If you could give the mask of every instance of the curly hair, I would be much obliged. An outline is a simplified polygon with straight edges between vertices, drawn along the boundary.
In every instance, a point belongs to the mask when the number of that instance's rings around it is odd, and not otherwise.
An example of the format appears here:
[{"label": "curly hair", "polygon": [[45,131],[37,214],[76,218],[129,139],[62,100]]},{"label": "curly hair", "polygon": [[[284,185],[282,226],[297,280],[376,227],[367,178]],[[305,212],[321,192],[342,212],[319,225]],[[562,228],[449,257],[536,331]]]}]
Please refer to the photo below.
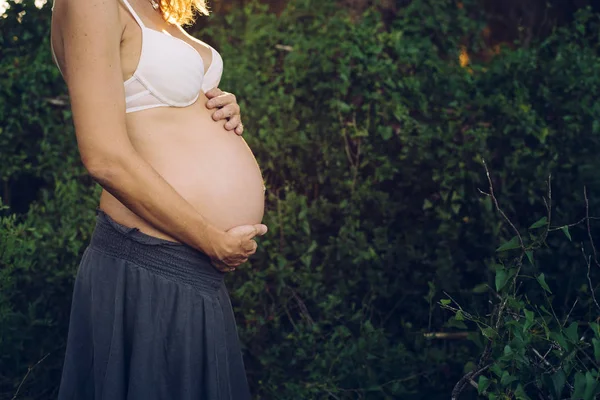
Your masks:
[{"label": "curly hair", "polygon": [[209,15],[208,7],[205,0],[159,0],[160,11],[164,19],[168,22],[183,25],[188,25],[193,23],[195,19],[195,14],[196,12],[202,15]]}]

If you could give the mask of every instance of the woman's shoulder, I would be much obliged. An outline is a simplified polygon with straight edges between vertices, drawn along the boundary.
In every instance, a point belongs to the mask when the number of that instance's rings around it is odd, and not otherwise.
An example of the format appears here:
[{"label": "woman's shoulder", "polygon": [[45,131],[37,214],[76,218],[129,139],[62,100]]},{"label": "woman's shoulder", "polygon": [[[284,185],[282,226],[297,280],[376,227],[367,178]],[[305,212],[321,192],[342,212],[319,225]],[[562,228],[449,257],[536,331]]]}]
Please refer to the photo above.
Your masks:
[{"label": "woman's shoulder", "polygon": [[[118,0],[53,0],[50,39],[53,57],[68,85],[69,81],[67,75],[87,76],[86,70],[95,69],[103,65],[111,66],[109,68],[120,67],[118,56],[123,28],[121,21]],[[84,62],[84,58],[95,63]]]}]

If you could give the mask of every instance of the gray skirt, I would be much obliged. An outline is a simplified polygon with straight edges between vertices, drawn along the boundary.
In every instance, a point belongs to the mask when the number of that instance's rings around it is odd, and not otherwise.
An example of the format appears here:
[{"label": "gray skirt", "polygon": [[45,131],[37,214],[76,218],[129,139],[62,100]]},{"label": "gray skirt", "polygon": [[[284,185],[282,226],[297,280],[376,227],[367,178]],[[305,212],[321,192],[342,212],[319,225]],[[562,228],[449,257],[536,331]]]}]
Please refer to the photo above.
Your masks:
[{"label": "gray skirt", "polygon": [[157,238],[118,223],[98,208],[96,225],[89,245],[84,252],[75,282],[65,358],[58,400],[125,400],[201,400],[244,400],[250,397],[235,321],[228,293],[223,281],[224,274],[213,267],[207,255],[186,245]]}]

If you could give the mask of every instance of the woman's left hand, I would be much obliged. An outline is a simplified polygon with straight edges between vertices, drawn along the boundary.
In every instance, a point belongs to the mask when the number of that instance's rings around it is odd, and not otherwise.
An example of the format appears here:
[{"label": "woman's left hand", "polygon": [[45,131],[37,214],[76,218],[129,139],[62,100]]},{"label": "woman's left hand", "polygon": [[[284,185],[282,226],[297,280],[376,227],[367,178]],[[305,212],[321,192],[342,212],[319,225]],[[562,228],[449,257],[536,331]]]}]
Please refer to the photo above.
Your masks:
[{"label": "woman's left hand", "polygon": [[241,121],[240,108],[237,103],[235,95],[231,93],[221,91],[220,89],[216,87],[208,91],[205,95],[209,99],[206,105],[207,109],[217,109],[212,115],[213,120],[218,121],[224,119],[229,119],[225,124],[225,130],[233,130],[237,135],[242,135],[244,127]]}]

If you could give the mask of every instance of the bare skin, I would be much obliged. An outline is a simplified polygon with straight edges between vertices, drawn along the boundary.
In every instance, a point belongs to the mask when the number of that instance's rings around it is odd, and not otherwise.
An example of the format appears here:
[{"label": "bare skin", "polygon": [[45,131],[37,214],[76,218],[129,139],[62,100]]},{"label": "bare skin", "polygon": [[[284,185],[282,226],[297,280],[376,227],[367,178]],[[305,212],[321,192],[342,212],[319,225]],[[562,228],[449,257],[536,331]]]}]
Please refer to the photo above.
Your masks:
[{"label": "bare skin", "polygon": [[[103,188],[99,206],[120,224],[138,228],[145,233],[168,240],[183,242],[204,252],[212,258],[215,266],[222,270],[230,270],[246,261],[257,250],[255,236],[265,234],[268,228],[261,222],[264,211],[264,188],[261,173],[252,153],[241,136],[243,129],[239,116],[239,109],[230,96],[217,89],[210,92],[211,102],[203,92],[194,104],[184,108],[160,107],[126,114],[123,84],[135,71],[140,55],[142,37],[140,28],[124,6],[116,0],[56,0],[53,14],[52,39],[55,51],[69,90],[77,139],[82,161],[90,173]],[[210,49],[200,41],[191,37],[179,27],[166,23],[146,0],[129,0],[147,27],[184,40],[198,51],[208,69],[213,60]]]},{"label": "bare skin", "polygon": [[221,91],[219,88],[213,88],[206,92],[205,95],[210,100],[206,103],[207,109],[218,110],[213,112],[212,117],[215,121],[226,119],[225,128],[227,131],[233,130],[236,134],[241,135],[243,134],[244,128],[241,121],[240,108],[234,95],[230,93]]}]

